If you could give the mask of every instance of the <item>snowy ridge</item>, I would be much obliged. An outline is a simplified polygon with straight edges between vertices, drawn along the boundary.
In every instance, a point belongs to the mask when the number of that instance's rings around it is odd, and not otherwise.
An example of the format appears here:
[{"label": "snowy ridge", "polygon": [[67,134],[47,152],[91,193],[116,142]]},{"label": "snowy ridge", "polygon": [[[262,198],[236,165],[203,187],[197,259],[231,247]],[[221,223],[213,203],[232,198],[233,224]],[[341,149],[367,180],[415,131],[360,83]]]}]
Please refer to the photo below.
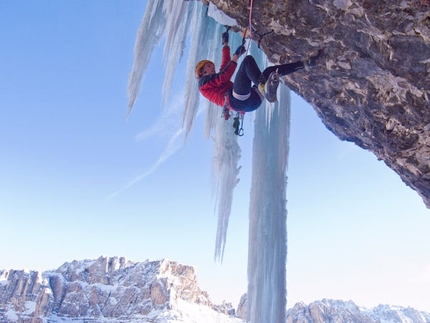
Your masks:
[{"label": "snowy ridge", "polygon": [[357,306],[354,302],[350,301],[324,299],[320,301],[316,301],[308,305],[302,303],[298,303],[292,308],[287,311],[287,323],[318,323],[325,322],[348,323],[430,323],[430,314],[428,313],[416,310],[410,307],[406,308],[398,306],[382,305],[369,309]]},{"label": "snowy ridge", "polygon": [[368,315],[375,320],[378,320],[382,323],[395,323],[399,322],[404,323],[430,322],[430,315],[427,313],[418,311],[410,307],[406,308],[398,306],[380,305],[372,309],[366,310],[365,311]]},{"label": "snowy ridge", "polygon": [[179,264],[169,260],[134,262],[118,257],[100,257],[99,259],[76,261],[64,264],[57,269],[40,273],[36,271],[0,271],[1,282],[0,287],[0,323],[17,322],[124,322],[151,322],[155,323],[174,322],[197,322],[204,316],[206,322],[242,322],[234,314],[231,304],[214,305],[210,300],[208,294],[198,287],[196,275],[193,267]]}]

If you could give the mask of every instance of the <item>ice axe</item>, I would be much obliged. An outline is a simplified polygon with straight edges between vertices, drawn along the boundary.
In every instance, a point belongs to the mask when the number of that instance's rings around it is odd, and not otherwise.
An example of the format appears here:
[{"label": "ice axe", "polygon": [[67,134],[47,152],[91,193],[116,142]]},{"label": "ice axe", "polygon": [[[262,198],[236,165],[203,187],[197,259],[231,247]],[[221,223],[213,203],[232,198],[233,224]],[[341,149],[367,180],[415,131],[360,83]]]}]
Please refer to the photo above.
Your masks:
[{"label": "ice axe", "polygon": [[228,33],[231,28],[231,26],[224,26],[226,27],[226,31],[222,34],[222,44],[227,43],[228,43],[229,39],[229,33]]}]

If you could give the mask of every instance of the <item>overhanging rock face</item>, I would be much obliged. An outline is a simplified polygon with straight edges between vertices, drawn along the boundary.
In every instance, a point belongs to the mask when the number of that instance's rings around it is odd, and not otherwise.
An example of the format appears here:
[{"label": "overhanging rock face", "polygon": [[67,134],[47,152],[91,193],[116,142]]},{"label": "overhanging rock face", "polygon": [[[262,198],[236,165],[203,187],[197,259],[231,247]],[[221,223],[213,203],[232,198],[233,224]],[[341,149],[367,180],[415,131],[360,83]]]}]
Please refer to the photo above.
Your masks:
[{"label": "overhanging rock face", "polygon": [[[350,141],[365,149],[371,151],[397,173],[407,185],[416,190],[423,199],[426,206],[430,207],[430,25],[430,0],[275,0],[269,1],[253,0],[252,23],[254,29],[252,37],[255,41],[261,41],[261,47],[273,63],[301,60],[323,48],[324,54],[321,65],[307,72],[299,72],[285,77],[286,84],[311,104],[327,128],[342,140]],[[249,25],[249,1],[239,0],[211,0],[214,4],[244,27]],[[258,35],[265,35],[261,40]]]}]

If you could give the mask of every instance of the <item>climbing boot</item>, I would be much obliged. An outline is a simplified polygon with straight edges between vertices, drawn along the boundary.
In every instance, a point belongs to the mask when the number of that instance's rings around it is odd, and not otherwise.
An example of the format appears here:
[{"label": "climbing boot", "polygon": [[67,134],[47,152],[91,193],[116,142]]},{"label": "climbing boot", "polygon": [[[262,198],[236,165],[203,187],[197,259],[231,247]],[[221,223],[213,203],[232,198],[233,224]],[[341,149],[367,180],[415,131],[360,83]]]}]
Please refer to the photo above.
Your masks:
[{"label": "climbing boot", "polygon": [[259,78],[257,86],[259,91],[264,98],[265,95],[265,86],[267,81],[264,75],[265,74],[261,74],[261,76]]},{"label": "climbing boot", "polygon": [[258,89],[262,96],[264,97],[265,93],[265,85],[267,84],[263,83],[259,83],[258,85]]},{"label": "climbing boot", "polygon": [[264,94],[267,100],[272,103],[277,101],[277,89],[280,81],[280,77],[278,71],[276,70],[270,74],[268,79],[266,83],[265,84],[264,90]]}]

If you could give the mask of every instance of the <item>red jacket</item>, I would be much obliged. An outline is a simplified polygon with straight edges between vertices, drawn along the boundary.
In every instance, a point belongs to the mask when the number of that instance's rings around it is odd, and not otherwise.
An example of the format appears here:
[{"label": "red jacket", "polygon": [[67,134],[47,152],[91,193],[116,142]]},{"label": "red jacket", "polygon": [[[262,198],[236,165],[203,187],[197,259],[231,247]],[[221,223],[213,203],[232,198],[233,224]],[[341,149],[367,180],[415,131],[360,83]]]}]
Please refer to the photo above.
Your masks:
[{"label": "red jacket", "polygon": [[225,96],[227,92],[233,88],[233,83],[231,80],[237,66],[237,62],[231,61],[230,52],[230,46],[224,46],[222,50],[222,62],[220,68],[220,72],[210,75],[203,76],[199,80],[199,89],[202,95],[210,101],[214,103],[219,106],[224,106]]}]

